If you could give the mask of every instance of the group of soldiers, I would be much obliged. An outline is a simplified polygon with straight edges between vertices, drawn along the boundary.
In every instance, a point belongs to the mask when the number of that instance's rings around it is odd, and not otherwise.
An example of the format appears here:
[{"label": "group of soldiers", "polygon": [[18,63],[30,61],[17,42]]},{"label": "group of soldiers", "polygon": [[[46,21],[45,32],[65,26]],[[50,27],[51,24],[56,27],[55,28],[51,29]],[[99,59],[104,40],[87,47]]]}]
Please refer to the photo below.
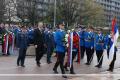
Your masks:
[{"label": "group of soldiers", "polygon": [[[51,58],[53,52],[57,53],[56,54],[57,60],[54,66],[53,71],[56,73],[58,73],[57,69],[60,64],[60,66],[62,74],[65,74],[65,71],[68,71],[68,67],[70,67],[70,74],[75,74],[73,64],[75,58],[76,60],[76,62],[80,63],[80,59],[84,59],[85,53],[86,53],[87,60],[85,64],[88,65],[90,65],[93,59],[94,55],[95,51],[96,52],[97,60],[97,64],[95,67],[101,68],[102,66],[103,58],[104,54],[103,53],[105,48],[107,51],[108,59],[109,57],[109,52],[111,45],[112,37],[113,33],[111,31],[108,35],[104,35],[101,28],[97,29],[94,29],[93,26],[89,26],[86,28],[82,26],[78,26],[71,30],[65,31],[65,25],[63,21],[60,21],[57,25],[55,30],[50,26],[49,25],[45,27],[44,26],[42,22],[38,23],[37,27],[29,27],[29,29],[25,26],[21,26],[16,28],[12,31],[10,32],[13,32],[15,37],[15,44],[19,51],[19,55],[17,61],[17,65],[20,66],[25,67],[24,63],[27,49],[30,44],[34,44],[36,53],[36,64],[39,68],[41,63],[40,61],[44,54],[46,53],[47,55],[47,60],[46,60],[48,64],[52,63]],[[116,58],[117,47],[115,47],[114,55],[109,67],[108,71],[113,71],[114,65]],[[70,60],[70,53],[72,53],[72,60]],[[66,61],[64,60],[65,56],[68,56]],[[67,76],[63,75],[64,78],[67,78]],[[4,29],[1,26],[0,30]],[[1,32],[0,34],[2,34]],[[72,33],[72,37],[71,35]],[[72,44],[72,48],[71,46]]]}]

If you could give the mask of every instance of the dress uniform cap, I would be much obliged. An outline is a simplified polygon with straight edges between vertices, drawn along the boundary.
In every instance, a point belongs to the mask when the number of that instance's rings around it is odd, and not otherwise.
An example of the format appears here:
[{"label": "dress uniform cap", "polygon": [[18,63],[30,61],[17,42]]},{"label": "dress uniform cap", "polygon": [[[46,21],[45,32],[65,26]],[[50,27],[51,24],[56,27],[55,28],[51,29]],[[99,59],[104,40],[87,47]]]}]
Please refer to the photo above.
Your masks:
[{"label": "dress uniform cap", "polygon": [[61,19],[58,23],[58,25],[65,25],[64,21],[62,20]]}]

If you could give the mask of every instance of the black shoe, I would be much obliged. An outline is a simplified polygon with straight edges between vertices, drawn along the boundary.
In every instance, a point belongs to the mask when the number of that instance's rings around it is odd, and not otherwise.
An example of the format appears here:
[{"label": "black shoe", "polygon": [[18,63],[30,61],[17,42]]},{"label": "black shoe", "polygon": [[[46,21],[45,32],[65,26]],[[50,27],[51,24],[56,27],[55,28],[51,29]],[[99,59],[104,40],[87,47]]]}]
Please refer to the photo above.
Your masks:
[{"label": "black shoe", "polygon": [[70,72],[70,74],[77,74],[74,72]]},{"label": "black shoe", "polygon": [[67,76],[63,75],[62,76],[63,78],[67,78]]},{"label": "black shoe", "polygon": [[113,70],[109,69],[106,71],[113,72]]},{"label": "black shoe", "polygon": [[103,67],[99,65],[97,65],[94,67],[101,68]]},{"label": "black shoe", "polygon": [[69,71],[70,70],[66,67],[64,67],[65,71]]},{"label": "black shoe", "polygon": [[85,63],[86,65],[90,65],[90,63]]},{"label": "black shoe", "polygon": [[58,74],[58,71],[55,69],[53,69],[54,73],[57,74]]},{"label": "black shoe", "polygon": [[17,62],[17,66],[20,66],[19,63],[20,62]]},{"label": "black shoe", "polygon": [[74,61],[77,62],[78,62],[78,60]]},{"label": "black shoe", "polygon": [[17,66],[20,66],[18,63]]},{"label": "black shoe", "polygon": [[40,64],[37,64],[38,67],[40,67]]},{"label": "black shoe", "polygon": [[21,67],[25,67],[25,65],[21,65]]},{"label": "black shoe", "polygon": [[98,65],[95,65],[95,67],[98,67]]},{"label": "black shoe", "polygon": [[50,64],[53,62],[49,61],[46,63]]}]

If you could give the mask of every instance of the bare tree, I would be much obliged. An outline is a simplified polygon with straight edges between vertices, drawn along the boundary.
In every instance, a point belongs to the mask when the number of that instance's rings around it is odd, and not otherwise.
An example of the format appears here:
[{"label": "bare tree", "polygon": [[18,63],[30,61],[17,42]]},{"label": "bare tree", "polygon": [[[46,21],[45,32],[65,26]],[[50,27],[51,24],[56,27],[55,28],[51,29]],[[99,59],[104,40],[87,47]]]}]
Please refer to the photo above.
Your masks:
[{"label": "bare tree", "polygon": [[17,8],[16,0],[5,0],[5,5],[4,3],[5,7],[5,14],[4,15],[7,22],[8,20],[9,24],[12,22],[14,22],[14,18],[15,19],[17,15],[17,11],[16,6]]},{"label": "bare tree", "polygon": [[[97,25],[101,25],[101,22],[103,22],[103,10],[101,6],[93,2],[95,1],[91,0],[56,0],[58,1],[57,3],[56,12],[57,12],[56,16],[57,20],[56,18],[57,21],[62,20],[64,20],[67,25],[70,26],[74,24],[79,23],[83,25],[86,25],[91,24],[97,26]],[[53,17],[54,13],[53,8],[55,6],[51,6],[51,10],[50,8],[49,13],[47,17],[46,18],[49,22],[53,22]]]},{"label": "bare tree", "polygon": [[0,0],[0,22],[3,22],[4,21],[4,17],[5,9],[4,0]]},{"label": "bare tree", "polygon": [[31,25],[35,25],[38,21],[39,15],[41,14],[38,14],[37,4],[37,0],[19,0],[18,3],[17,12],[17,16],[22,19],[23,24],[24,23],[27,22],[33,24]]}]

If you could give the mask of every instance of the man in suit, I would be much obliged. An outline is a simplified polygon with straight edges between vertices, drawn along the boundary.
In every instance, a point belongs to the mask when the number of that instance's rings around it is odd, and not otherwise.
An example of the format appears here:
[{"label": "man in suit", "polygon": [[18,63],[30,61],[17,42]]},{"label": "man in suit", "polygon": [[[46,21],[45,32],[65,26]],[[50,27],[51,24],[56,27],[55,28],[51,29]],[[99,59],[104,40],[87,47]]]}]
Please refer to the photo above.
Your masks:
[{"label": "man in suit", "polygon": [[25,61],[26,52],[28,45],[28,40],[27,31],[24,25],[23,27],[22,25],[21,30],[17,35],[17,39],[16,37],[17,41],[17,46],[19,49],[19,55],[17,61],[17,66],[19,66],[19,65],[23,67],[25,67],[24,63]]},{"label": "man in suit", "polygon": [[37,27],[34,31],[34,43],[36,50],[36,63],[39,68],[40,66],[40,61],[44,54],[44,47],[45,49],[44,41],[44,37],[43,24],[41,21],[38,25],[38,29]]}]

